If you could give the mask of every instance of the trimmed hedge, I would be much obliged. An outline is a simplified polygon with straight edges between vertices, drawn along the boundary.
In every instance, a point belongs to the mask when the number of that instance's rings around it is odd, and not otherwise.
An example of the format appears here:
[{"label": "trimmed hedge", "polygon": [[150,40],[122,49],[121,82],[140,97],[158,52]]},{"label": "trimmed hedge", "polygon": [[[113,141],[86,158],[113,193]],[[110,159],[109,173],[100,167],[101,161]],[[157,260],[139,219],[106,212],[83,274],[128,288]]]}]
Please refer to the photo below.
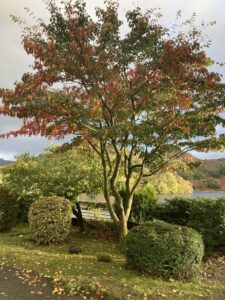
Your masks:
[{"label": "trimmed hedge", "polygon": [[170,276],[181,278],[182,276],[186,278],[195,276],[199,269],[204,252],[204,245],[201,237],[199,233],[191,228],[169,224],[162,221],[157,220],[137,226],[131,229],[126,238],[126,246],[125,250],[127,262],[127,265],[139,271],[155,276],[171,277]]},{"label": "trimmed hedge", "polygon": [[19,210],[19,206],[17,200],[12,196],[6,190],[2,189],[0,189],[0,231],[4,231],[9,230],[15,225],[18,219]]},{"label": "trimmed hedge", "polygon": [[63,242],[69,234],[71,226],[72,214],[72,209],[70,201],[61,197],[53,196],[51,197],[44,197],[37,200],[33,203],[30,208],[28,217],[33,239],[35,243],[40,244],[53,244]]},{"label": "trimmed hedge", "polygon": [[192,199],[176,198],[171,200],[167,200],[164,204],[158,204],[153,208],[149,219],[159,219],[173,224],[184,225],[192,228],[196,230],[202,234],[203,239],[205,246],[206,252],[210,252],[214,247],[221,246],[225,246],[225,198],[210,199],[200,198]]}]

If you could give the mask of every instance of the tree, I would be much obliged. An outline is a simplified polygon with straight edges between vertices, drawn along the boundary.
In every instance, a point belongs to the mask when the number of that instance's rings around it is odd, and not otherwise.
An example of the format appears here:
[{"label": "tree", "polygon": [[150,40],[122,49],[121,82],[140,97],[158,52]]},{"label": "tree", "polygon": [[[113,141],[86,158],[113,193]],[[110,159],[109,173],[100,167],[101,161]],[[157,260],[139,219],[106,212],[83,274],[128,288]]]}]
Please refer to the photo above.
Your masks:
[{"label": "tree", "polygon": [[69,150],[63,153],[58,153],[54,151],[48,151],[44,154],[38,157],[36,157],[26,154],[19,156],[14,164],[7,166],[2,169],[4,174],[3,181],[3,186],[13,195],[19,200],[26,218],[30,204],[36,199],[43,196],[52,196],[54,195],[64,197],[70,200],[73,204],[73,212],[77,219],[78,223],[82,230],[84,229],[84,224],[78,195],[84,192],[91,194],[102,190],[102,184],[103,180],[99,158],[88,149],[81,147],[83,148]]},{"label": "tree", "polygon": [[[96,18],[92,18],[86,10],[84,1],[66,1],[59,7],[51,0],[46,4],[50,14],[50,21],[37,20],[36,26],[25,26],[22,42],[26,52],[34,57],[33,72],[24,74],[21,82],[17,83],[14,90],[1,89],[2,104],[1,113],[23,119],[24,125],[17,131],[10,132],[1,137],[24,135],[38,135],[62,138],[68,134],[75,135],[72,143],[83,142],[89,144],[101,159],[104,181],[104,195],[111,217],[120,230],[121,245],[127,233],[127,223],[130,213],[134,193],[143,177],[153,175],[174,159],[191,150],[205,151],[209,149],[221,149],[224,145],[224,136],[216,136],[216,127],[219,123],[222,127],[225,122],[219,113],[225,109],[224,88],[220,75],[207,69],[212,63],[203,49],[209,45],[203,43],[201,33],[190,23],[189,30],[184,31],[172,30],[159,24],[159,17],[155,9],[143,13],[139,7],[126,13],[126,24],[128,29],[126,34],[121,33],[122,22],[118,16],[118,4],[113,1],[106,1],[105,8],[96,8]],[[122,167],[125,178],[125,189],[128,206],[125,210],[117,185],[119,171]],[[113,195],[121,213],[116,214],[109,196]],[[145,165],[148,165],[149,173],[145,173]],[[14,21],[21,21],[14,17]]]},{"label": "tree", "polygon": [[184,179],[175,172],[173,172],[166,170],[168,171],[162,172],[164,173],[159,172],[158,174],[151,177],[150,181],[154,188],[157,194],[159,195],[184,194],[189,194],[193,192],[193,190],[192,185],[190,181]]}]

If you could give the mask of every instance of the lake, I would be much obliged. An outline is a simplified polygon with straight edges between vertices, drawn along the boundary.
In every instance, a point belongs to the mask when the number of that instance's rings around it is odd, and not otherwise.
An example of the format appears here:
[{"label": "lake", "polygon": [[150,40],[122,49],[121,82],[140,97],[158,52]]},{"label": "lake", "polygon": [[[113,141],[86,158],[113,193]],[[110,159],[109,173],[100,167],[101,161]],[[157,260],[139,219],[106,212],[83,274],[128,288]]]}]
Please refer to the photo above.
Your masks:
[{"label": "lake", "polygon": [[202,191],[197,192],[197,191],[191,194],[177,195],[164,195],[159,197],[159,200],[170,199],[177,197],[190,198],[217,198],[224,197],[225,199],[225,191],[206,192],[200,192]]},{"label": "lake", "polygon": [[225,197],[225,191],[217,191],[213,192],[194,192],[190,195],[188,195],[192,198],[200,197],[203,198],[216,198]]}]

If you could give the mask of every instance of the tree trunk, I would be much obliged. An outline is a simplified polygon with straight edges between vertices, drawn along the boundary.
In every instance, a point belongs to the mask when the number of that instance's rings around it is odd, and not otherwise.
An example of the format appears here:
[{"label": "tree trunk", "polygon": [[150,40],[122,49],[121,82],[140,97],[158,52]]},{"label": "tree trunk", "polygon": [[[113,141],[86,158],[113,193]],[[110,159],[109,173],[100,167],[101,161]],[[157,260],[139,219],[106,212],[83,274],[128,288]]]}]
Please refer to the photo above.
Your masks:
[{"label": "tree trunk", "polygon": [[78,225],[79,226],[81,231],[84,232],[86,229],[85,222],[83,218],[81,209],[80,204],[79,202],[76,202],[76,209],[74,206],[73,211],[73,212],[77,219]]},{"label": "tree trunk", "polygon": [[119,226],[119,241],[120,249],[123,253],[125,250],[125,239],[128,233],[128,229],[126,220],[121,220]]}]

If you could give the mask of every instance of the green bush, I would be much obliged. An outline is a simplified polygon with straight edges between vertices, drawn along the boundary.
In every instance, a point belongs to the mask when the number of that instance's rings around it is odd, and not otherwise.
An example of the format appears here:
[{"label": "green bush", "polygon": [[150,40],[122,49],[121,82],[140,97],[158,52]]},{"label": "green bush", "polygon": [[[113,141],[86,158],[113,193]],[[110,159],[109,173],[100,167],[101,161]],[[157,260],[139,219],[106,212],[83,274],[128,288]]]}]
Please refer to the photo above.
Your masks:
[{"label": "green bush", "polygon": [[143,188],[138,190],[134,195],[133,204],[131,214],[131,220],[138,223],[142,223],[142,222],[146,221],[152,209],[156,204],[157,203],[157,199],[155,191],[153,187],[150,183],[147,183]]},{"label": "green bush", "polygon": [[101,252],[103,253],[99,253],[97,256],[97,261],[104,262],[112,262],[112,260],[113,260],[111,255],[107,253]]},{"label": "green bush", "polygon": [[72,210],[70,201],[61,197],[51,196],[53,197],[44,197],[37,200],[31,205],[28,216],[29,220],[29,224],[31,228],[33,240],[38,244],[51,244],[63,242],[68,235],[70,231],[71,224]]},{"label": "green bush", "polygon": [[35,201],[34,199],[27,197],[22,197],[18,200],[19,204],[20,212],[18,217],[21,222],[23,223],[27,223],[28,221],[28,215],[31,204]]},{"label": "green bush", "polygon": [[202,239],[199,233],[192,229],[187,227],[169,224],[163,221],[155,220],[155,221],[144,223],[131,229],[126,238],[126,245],[125,249],[126,253],[127,265],[139,271],[147,273],[154,276],[162,276],[167,277],[171,276],[176,277],[185,277],[185,278],[194,276],[198,272],[204,251],[204,247]]},{"label": "green bush", "polygon": [[19,211],[19,207],[17,202],[15,198],[10,195],[6,190],[2,189],[0,189],[0,231],[3,231],[11,229],[16,223],[17,221]]},{"label": "green bush", "polygon": [[190,208],[192,205],[192,199],[186,198],[188,199],[180,198],[175,198],[170,200],[166,200],[166,202],[157,204],[152,210],[150,216],[149,214],[150,219],[159,219],[169,223],[186,226],[190,218]]},{"label": "green bush", "polygon": [[156,205],[151,214],[151,219],[159,219],[173,224],[184,225],[192,228],[198,231],[202,235],[205,246],[206,252],[208,253],[214,248],[218,246],[225,246],[225,198],[209,199],[202,198],[190,199],[176,198],[171,200],[167,200],[164,204]]}]

